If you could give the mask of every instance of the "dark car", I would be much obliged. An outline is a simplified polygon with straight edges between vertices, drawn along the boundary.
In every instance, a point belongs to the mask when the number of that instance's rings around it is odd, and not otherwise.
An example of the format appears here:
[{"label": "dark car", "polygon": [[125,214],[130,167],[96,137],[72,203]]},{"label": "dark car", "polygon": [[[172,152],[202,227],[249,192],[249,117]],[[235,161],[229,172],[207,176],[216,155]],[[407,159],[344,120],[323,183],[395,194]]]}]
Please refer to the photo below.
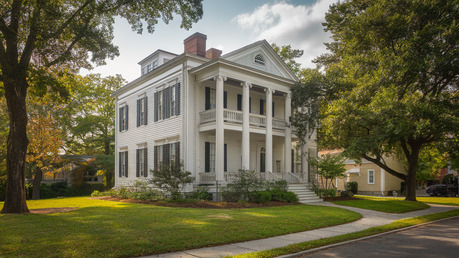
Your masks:
[{"label": "dark car", "polygon": [[431,196],[447,196],[448,192],[447,189],[447,185],[443,184],[435,184],[437,185],[433,185],[429,186],[426,190],[426,193],[430,195]]}]

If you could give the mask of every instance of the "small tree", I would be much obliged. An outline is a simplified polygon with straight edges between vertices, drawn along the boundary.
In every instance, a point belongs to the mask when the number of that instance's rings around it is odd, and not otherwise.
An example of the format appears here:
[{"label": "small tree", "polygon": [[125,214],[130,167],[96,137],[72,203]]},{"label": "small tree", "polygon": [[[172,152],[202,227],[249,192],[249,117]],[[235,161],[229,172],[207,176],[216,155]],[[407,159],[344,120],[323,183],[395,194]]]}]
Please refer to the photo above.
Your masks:
[{"label": "small tree", "polygon": [[[309,161],[312,165],[317,167],[319,175],[326,180],[325,183],[325,189],[329,189],[334,185],[332,180],[336,178],[340,178],[344,177],[344,173],[346,170],[343,163],[343,157],[340,155],[335,155],[325,154],[327,155],[322,155],[318,158],[310,158]],[[330,183],[327,182],[330,180]]]},{"label": "small tree", "polygon": [[177,164],[173,163],[163,165],[157,170],[151,170],[151,173],[154,177],[148,181],[155,185],[159,188],[164,190],[169,193],[172,199],[181,199],[181,194],[186,184],[193,182],[193,177],[191,177],[191,172],[185,171],[182,164]]}]

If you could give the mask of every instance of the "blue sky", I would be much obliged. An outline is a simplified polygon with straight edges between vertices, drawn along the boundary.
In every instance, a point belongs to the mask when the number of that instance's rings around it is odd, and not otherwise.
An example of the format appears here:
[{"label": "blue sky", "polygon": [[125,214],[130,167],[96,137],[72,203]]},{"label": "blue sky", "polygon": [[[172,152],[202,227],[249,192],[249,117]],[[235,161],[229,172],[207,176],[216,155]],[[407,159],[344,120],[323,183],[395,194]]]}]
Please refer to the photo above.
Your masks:
[{"label": "blue sky", "polygon": [[330,41],[329,34],[324,32],[321,24],[324,20],[324,15],[330,5],[337,0],[270,0],[203,0],[203,18],[192,26],[191,30],[180,29],[181,18],[177,17],[166,25],[160,19],[153,34],[149,34],[146,30],[140,35],[131,30],[130,26],[124,19],[117,19],[115,24],[114,39],[114,44],[119,47],[120,55],[112,60],[107,60],[107,65],[97,67],[91,71],[83,70],[80,74],[95,73],[100,73],[104,76],[120,74],[128,81],[132,81],[140,76],[140,68],[138,62],[156,50],[161,49],[178,54],[183,53],[183,40],[194,33],[199,32],[207,35],[207,48],[215,47],[222,50],[225,54],[261,39],[265,39],[270,43],[275,43],[279,45],[290,45],[294,48],[304,50],[304,55],[299,61],[305,67],[315,67],[311,60],[326,50],[323,43]]}]

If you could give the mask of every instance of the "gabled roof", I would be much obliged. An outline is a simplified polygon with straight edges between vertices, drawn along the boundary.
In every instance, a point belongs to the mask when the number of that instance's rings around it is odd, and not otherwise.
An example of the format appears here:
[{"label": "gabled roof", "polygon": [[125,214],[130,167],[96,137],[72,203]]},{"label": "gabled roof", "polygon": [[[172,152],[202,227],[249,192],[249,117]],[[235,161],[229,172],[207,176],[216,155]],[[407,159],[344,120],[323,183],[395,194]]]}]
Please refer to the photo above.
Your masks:
[{"label": "gabled roof", "polygon": [[[291,80],[298,81],[298,78],[285,63],[266,40],[261,40],[231,52],[222,56],[221,58],[229,61],[261,70]],[[264,59],[265,65],[258,64],[254,61],[255,55],[261,55]]]}]

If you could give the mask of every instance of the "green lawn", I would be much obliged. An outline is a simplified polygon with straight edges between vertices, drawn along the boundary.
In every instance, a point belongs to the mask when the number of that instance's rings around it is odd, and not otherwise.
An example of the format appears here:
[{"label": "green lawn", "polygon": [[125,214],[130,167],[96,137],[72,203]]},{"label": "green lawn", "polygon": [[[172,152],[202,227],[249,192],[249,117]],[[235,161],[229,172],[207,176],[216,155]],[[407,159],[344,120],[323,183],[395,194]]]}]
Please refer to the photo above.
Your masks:
[{"label": "green lawn", "polygon": [[[6,214],[0,215],[0,256],[62,256],[66,257],[111,256],[136,256],[168,252],[256,239],[302,231],[354,221],[360,218],[360,214],[343,209],[321,206],[310,206],[306,205],[245,209],[207,209],[177,208],[138,204],[132,204],[91,199],[84,197],[28,201],[29,209],[67,207],[78,207],[77,210],[65,213],[16,215]],[[0,202],[0,209],[4,205]]]},{"label": "green lawn", "polygon": [[387,198],[381,197],[359,196],[355,196],[361,200],[334,201],[333,202],[334,204],[353,207],[372,210],[383,212],[392,213],[403,213],[418,210],[425,209],[429,207],[428,205],[421,202],[415,202],[405,201],[401,198]]}]

